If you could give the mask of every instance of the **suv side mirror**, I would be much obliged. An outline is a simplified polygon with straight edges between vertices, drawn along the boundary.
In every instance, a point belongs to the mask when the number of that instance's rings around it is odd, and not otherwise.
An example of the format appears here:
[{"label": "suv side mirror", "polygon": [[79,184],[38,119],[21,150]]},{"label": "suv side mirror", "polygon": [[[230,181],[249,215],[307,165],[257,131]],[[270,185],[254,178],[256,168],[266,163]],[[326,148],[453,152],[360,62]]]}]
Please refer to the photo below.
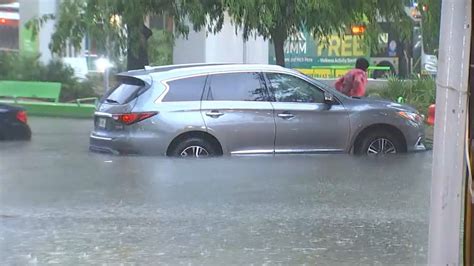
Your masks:
[{"label": "suv side mirror", "polygon": [[325,92],[324,95],[324,100],[326,104],[333,104],[335,101],[334,97],[331,93]]}]

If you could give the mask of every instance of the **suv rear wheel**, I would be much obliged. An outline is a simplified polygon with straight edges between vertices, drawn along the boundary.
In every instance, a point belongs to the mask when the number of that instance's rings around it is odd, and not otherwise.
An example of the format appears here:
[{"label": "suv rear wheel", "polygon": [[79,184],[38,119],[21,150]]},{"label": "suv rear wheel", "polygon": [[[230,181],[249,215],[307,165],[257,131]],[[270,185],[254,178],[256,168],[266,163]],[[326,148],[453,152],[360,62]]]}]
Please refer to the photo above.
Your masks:
[{"label": "suv rear wheel", "polygon": [[170,155],[174,157],[191,158],[191,157],[198,158],[203,158],[207,157],[216,156],[217,154],[215,147],[212,144],[205,140],[197,137],[192,137],[180,142],[171,149]]},{"label": "suv rear wheel", "polygon": [[359,143],[357,143],[354,149],[354,153],[360,155],[371,155],[392,154],[401,153],[405,151],[402,141],[388,131],[386,130],[375,130],[365,135]]}]

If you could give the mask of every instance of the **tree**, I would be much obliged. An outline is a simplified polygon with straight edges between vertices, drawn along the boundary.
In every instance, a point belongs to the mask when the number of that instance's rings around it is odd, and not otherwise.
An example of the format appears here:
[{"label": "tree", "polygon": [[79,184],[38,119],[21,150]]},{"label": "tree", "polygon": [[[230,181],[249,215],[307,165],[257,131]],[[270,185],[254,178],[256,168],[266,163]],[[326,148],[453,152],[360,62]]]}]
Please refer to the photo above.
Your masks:
[{"label": "tree", "polygon": [[151,65],[167,65],[172,64],[173,60],[173,47],[174,43],[173,34],[165,30],[161,30],[153,29],[152,32],[153,32],[152,36],[148,42],[148,53],[149,61]]},{"label": "tree", "polygon": [[439,47],[440,22],[441,16],[441,10],[442,0],[420,0],[418,7],[422,15],[422,26],[423,44],[426,52],[430,54],[436,54]]},{"label": "tree", "polygon": [[[312,33],[315,37],[324,39],[333,34],[343,34],[349,25],[365,23],[367,27],[366,36],[367,44],[371,47],[376,47],[379,29],[377,22],[382,18],[389,21],[399,21],[398,25],[401,31],[406,31],[408,23],[404,10],[402,1],[372,0],[357,1],[349,0],[296,0],[292,1],[282,0],[222,0],[217,2],[221,3],[221,8],[213,9],[226,11],[233,19],[237,27],[243,30],[244,39],[255,33],[271,40],[274,45],[277,65],[284,66],[284,44],[286,39],[299,31],[306,30]],[[215,14],[210,18],[212,26],[212,18],[222,18]],[[196,23],[199,25],[199,21],[192,21]]]},{"label": "tree", "polygon": [[[144,24],[145,16],[166,13],[174,17],[175,32],[187,36],[189,29],[187,22],[192,22],[194,31],[205,27],[208,32],[216,33],[221,30],[226,12],[230,15],[236,27],[242,29],[245,40],[254,33],[271,40],[274,44],[277,64],[284,66],[284,44],[286,39],[293,34],[304,29],[313,33],[315,37],[324,39],[333,34],[342,34],[348,25],[365,23],[367,28],[365,41],[369,47],[377,47],[378,29],[377,21],[382,19],[401,22],[397,24],[401,31],[409,23],[404,12],[402,0],[357,0],[295,0],[291,1],[283,0],[133,0],[62,0],[56,22],[56,30],[52,37],[50,48],[55,53],[61,53],[68,43],[79,49],[86,35],[95,40],[98,46],[104,49],[110,58],[117,57],[125,52],[127,56],[127,69],[141,68],[148,63],[147,42],[152,33]],[[37,30],[45,20],[51,19],[51,15],[33,20],[30,26]]]},{"label": "tree", "polygon": [[[55,31],[52,36],[50,46],[51,51],[56,54],[61,54],[69,44],[77,49],[81,48],[83,41],[86,36],[93,40],[97,46],[97,50],[102,51],[110,58],[115,59],[127,55],[127,69],[135,69],[142,68],[148,64],[148,40],[153,32],[143,23],[147,16],[167,13],[180,18],[184,16],[178,10],[180,5],[178,1],[160,0],[62,0],[57,15],[48,14],[30,21],[27,26],[32,28],[35,35],[47,20],[55,19]],[[175,21],[176,27],[181,34],[188,34],[189,28],[178,19]]]}]

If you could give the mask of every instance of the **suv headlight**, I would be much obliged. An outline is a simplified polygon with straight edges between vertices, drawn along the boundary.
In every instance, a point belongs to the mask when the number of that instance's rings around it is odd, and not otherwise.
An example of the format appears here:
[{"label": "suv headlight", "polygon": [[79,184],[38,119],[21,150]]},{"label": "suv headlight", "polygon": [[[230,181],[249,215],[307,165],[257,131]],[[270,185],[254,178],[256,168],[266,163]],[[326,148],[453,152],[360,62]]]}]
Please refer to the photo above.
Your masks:
[{"label": "suv headlight", "polygon": [[413,122],[418,123],[422,123],[424,119],[422,115],[419,114],[414,112],[400,111],[399,110],[398,115],[399,115],[404,118]]}]

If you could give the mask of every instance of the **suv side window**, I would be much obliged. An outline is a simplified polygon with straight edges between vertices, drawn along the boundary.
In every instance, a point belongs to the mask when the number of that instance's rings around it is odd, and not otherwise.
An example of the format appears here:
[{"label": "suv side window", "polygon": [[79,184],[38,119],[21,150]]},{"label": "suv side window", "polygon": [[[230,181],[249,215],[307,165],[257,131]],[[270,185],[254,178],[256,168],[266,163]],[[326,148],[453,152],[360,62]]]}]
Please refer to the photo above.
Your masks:
[{"label": "suv side window", "polygon": [[290,75],[278,73],[266,73],[266,76],[269,82],[271,92],[273,93],[276,101],[279,102],[292,102],[315,103],[324,103],[324,92],[315,86],[297,77]]},{"label": "suv side window", "polygon": [[267,94],[260,74],[255,72],[250,72],[248,73],[236,73],[216,74],[210,75],[210,84],[207,99],[217,101],[267,101]]},{"label": "suv side window", "polygon": [[165,96],[162,101],[165,102],[188,101],[200,101],[202,96],[203,90],[205,86],[206,80],[206,76],[200,76],[198,77],[193,77],[180,79],[168,82],[169,90]]}]

